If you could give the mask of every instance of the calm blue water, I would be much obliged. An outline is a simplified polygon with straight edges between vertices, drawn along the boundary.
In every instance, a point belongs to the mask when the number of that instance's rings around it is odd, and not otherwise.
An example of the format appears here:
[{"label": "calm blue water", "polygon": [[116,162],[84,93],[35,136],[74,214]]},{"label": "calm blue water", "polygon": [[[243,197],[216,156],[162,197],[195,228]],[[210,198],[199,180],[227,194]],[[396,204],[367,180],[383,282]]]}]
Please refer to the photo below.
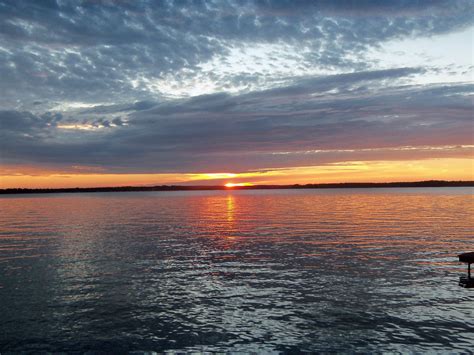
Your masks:
[{"label": "calm blue water", "polygon": [[0,197],[0,352],[38,351],[98,351],[118,353],[175,350],[265,352],[331,351],[352,352],[470,352],[474,347],[474,291],[461,288],[456,284],[467,268],[456,261],[458,252],[474,251],[474,211],[473,188],[407,189],[166,192],[31,195]]}]

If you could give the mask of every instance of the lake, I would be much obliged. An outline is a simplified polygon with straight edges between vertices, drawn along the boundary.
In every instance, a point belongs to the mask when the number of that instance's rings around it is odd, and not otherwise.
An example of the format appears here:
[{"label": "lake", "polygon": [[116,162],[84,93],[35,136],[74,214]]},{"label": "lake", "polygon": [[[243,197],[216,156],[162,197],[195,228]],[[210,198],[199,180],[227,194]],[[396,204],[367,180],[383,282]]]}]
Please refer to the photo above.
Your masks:
[{"label": "lake", "polygon": [[111,352],[116,353],[159,351],[326,352],[468,352],[474,348],[474,291],[458,287],[459,276],[465,274],[467,267],[457,262],[457,254],[474,250],[474,188],[281,190],[152,192],[30,195],[0,196],[0,352],[43,351]]}]

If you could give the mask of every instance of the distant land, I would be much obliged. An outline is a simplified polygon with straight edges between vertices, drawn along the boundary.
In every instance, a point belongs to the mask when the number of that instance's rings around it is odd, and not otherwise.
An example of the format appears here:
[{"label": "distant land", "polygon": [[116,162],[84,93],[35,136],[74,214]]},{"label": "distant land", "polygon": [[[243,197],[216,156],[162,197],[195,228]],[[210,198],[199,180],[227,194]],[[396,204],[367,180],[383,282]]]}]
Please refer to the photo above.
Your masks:
[{"label": "distant land", "polygon": [[207,185],[195,186],[173,185],[145,186],[100,187],[76,188],[16,188],[0,189],[0,194],[64,193],[82,193],[105,192],[124,192],[147,191],[186,191],[209,190],[254,190],[277,189],[328,189],[351,188],[397,188],[404,187],[408,188],[415,187],[474,187],[474,181],[454,181],[430,180],[429,181],[409,182],[371,183],[334,183],[314,184],[272,185],[260,185],[227,187],[222,185]]}]

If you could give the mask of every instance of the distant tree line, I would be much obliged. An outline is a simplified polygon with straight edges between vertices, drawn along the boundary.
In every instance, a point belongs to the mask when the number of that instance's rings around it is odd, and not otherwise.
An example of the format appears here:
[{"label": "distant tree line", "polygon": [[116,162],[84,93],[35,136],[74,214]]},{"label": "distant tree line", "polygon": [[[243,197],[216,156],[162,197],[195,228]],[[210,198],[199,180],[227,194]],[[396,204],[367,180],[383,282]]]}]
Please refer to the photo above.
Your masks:
[{"label": "distant tree line", "polygon": [[128,192],[151,191],[186,191],[209,190],[252,190],[275,189],[323,189],[346,188],[388,188],[411,187],[474,187],[474,181],[454,181],[428,180],[430,181],[408,182],[370,183],[334,183],[314,184],[272,185],[264,185],[242,186],[227,187],[223,186],[194,186],[172,185],[146,186],[99,187],[85,188],[41,188],[37,189],[23,188],[16,188],[0,189],[0,194],[54,193],[84,193],[107,192]]}]

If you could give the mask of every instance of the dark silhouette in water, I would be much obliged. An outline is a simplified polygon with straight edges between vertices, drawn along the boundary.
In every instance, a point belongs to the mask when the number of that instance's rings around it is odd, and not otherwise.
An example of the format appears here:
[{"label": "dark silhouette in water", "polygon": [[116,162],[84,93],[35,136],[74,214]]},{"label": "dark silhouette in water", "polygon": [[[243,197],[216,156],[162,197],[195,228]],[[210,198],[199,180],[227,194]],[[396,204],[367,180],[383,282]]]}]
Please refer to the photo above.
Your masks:
[{"label": "dark silhouette in water", "polygon": [[468,253],[464,253],[459,255],[459,262],[463,262],[468,264],[468,273],[467,277],[464,276],[460,278],[459,285],[466,288],[474,288],[474,278],[471,277],[471,264],[474,263],[474,252],[470,252]]},{"label": "dark silhouette in water", "polygon": [[111,187],[70,188],[40,188],[36,189],[24,188],[18,188],[0,189],[0,194],[48,193],[54,193],[107,192],[154,191],[184,191],[207,190],[241,190],[276,189],[321,189],[344,188],[389,188],[412,187],[474,187],[474,181],[454,181],[428,180],[430,181],[408,182],[372,183],[336,183],[314,184],[308,184],[302,185],[298,184],[288,185],[260,185],[227,187],[222,185],[206,186],[207,185],[195,186],[171,185],[147,186],[133,186]]}]

